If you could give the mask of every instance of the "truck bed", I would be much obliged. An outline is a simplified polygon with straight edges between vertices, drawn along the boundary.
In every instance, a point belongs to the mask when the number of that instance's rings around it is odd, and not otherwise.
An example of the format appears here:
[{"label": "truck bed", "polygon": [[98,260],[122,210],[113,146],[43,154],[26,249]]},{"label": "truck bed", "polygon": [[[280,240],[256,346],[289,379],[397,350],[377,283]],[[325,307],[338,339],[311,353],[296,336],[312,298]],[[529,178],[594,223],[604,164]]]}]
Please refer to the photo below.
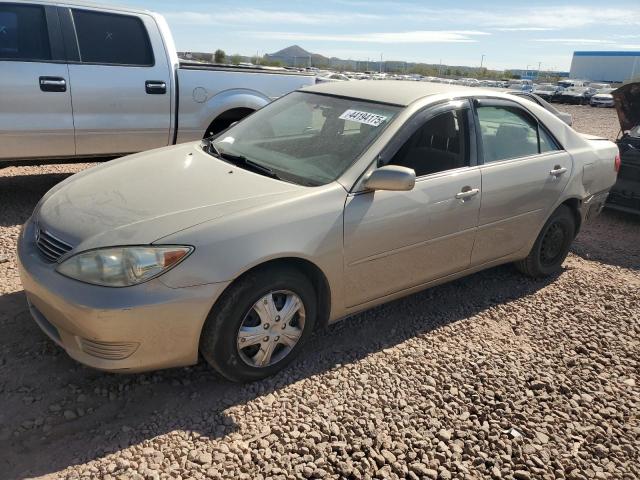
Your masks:
[{"label": "truck bed", "polygon": [[310,72],[302,72],[295,70],[291,70],[280,67],[271,67],[258,65],[254,66],[229,65],[223,64],[207,63],[191,61],[180,61],[179,66],[180,69],[190,70],[229,71],[233,72],[250,73],[272,74],[285,75],[293,75],[309,77],[314,77],[316,73]]}]

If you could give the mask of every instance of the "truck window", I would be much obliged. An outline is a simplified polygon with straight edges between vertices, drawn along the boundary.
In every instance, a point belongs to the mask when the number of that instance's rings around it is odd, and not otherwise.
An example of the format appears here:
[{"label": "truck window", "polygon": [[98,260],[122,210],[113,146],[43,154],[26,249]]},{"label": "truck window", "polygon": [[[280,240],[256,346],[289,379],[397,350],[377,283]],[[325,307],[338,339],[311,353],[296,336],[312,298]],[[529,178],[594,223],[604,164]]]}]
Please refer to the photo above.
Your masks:
[{"label": "truck window", "polygon": [[0,3],[0,59],[9,60],[25,60],[29,61],[40,60],[51,60],[51,54],[44,10],[41,6],[6,4]]},{"label": "truck window", "polygon": [[134,16],[114,14],[74,9],[73,15],[79,46],[81,63],[85,63],[138,66],[152,66],[154,62],[152,50],[146,30],[141,20]]}]

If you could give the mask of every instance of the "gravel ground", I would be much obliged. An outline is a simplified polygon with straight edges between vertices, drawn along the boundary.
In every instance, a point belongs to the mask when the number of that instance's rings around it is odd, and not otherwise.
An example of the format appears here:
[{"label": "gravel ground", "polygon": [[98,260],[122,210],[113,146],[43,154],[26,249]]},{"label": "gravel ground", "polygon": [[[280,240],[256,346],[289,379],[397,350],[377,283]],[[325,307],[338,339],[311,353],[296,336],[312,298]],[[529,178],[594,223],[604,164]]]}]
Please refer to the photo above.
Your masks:
[{"label": "gravel ground", "polygon": [[[15,243],[20,227],[41,195],[56,182],[92,164],[9,167],[0,171],[0,274],[0,479],[25,477],[127,479],[190,478],[382,478],[635,479],[640,477],[640,218],[607,211],[582,231],[559,277],[537,282],[518,275],[511,266],[498,267],[365,312],[315,335],[303,357],[280,375],[245,386],[224,382],[202,363],[195,367],[124,376],[101,373],[75,363],[41,333],[28,314],[15,266]],[[578,129],[610,137],[615,135],[610,110],[572,107]]]}]

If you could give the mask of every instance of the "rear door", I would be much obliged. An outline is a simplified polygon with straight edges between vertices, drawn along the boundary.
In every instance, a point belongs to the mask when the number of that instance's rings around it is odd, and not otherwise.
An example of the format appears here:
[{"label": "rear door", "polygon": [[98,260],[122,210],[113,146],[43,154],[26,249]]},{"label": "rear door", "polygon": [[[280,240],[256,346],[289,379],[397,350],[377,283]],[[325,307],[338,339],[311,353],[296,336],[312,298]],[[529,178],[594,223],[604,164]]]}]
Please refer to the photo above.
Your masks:
[{"label": "rear door", "polygon": [[71,98],[69,88],[69,75],[65,57],[56,7],[26,4],[0,3],[0,158],[7,159],[42,157],[74,156],[75,150]]},{"label": "rear door", "polygon": [[171,125],[171,92],[173,68],[169,62],[157,24],[151,16],[143,14],[136,15],[84,8],[62,8],[60,14],[68,49],[72,51],[73,61],[69,61],[69,71],[71,79],[77,155],[93,155],[134,152],[168,145]]},{"label": "rear door", "polygon": [[533,115],[514,101],[483,99],[475,101],[475,113],[482,154],[482,201],[477,235],[472,257],[472,265],[479,265],[514,253],[526,246],[528,242],[536,237],[543,223],[547,219],[571,176],[572,158]]}]

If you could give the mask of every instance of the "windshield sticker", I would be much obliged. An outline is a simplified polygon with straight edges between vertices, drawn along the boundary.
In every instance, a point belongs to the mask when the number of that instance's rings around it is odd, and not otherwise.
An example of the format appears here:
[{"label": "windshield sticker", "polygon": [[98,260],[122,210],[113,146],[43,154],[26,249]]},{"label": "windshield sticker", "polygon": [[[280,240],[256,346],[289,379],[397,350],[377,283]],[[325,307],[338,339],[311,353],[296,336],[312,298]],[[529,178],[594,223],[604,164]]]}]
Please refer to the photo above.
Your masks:
[{"label": "windshield sticker", "polygon": [[376,127],[383,123],[383,122],[387,120],[386,116],[361,111],[353,110],[349,109],[342,114],[339,118],[343,120],[346,120],[364,124]]}]

